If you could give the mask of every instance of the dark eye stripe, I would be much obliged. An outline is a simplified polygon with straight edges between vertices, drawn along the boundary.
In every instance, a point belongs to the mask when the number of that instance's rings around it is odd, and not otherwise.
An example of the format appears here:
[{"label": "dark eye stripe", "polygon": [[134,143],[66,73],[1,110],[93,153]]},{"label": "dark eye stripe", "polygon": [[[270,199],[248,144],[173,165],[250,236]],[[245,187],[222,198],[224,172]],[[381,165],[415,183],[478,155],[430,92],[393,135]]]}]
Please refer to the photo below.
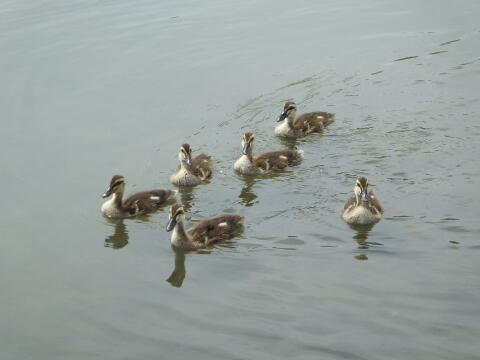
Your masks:
[{"label": "dark eye stripe", "polygon": [[112,188],[116,187],[123,183],[123,181],[119,181],[115,183],[112,185]]}]

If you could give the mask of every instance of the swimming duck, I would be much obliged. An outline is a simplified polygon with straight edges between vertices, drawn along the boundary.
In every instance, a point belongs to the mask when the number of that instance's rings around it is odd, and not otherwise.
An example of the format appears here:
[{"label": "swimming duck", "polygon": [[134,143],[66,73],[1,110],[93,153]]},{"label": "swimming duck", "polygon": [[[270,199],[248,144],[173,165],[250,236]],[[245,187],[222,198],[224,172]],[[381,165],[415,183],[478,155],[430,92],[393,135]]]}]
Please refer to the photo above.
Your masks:
[{"label": "swimming duck", "polygon": [[213,167],[211,157],[204,154],[201,154],[192,159],[192,151],[189,144],[183,144],[180,148],[178,156],[180,164],[172,174],[170,178],[170,182],[175,185],[182,186],[192,186],[197,185],[204,181],[212,175]]},{"label": "swimming duck", "polygon": [[347,223],[351,224],[366,225],[378,222],[382,217],[384,210],[378,199],[372,191],[368,191],[368,180],[364,177],[358,177],[354,189],[354,193],[345,203],[343,208],[342,217]]},{"label": "swimming duck", "polygon": [[124,199],[123,198],[125,183],[125,178],[121,175],[116,175],[112,177],[108,190],[101,197],[106,198],[113,194],[112,198],[103,203],[101,210],[105,216],[113,218],[125,218],[144,214],[156,211],[166,202],[174,199],[177,192],[176,190],[153,190],[136,193],[131,195]]},{"label": "swimming duck", "polygon": [[183,208],[181,204],[175,204],[170,208],[169,215],[169,220],[166,229],[167,232],[173,231],[171,238],[171,244],[177,247],[189,250],[199,249],[204,248],[215,243],[229,239],[233,237],[238,229],[242,226],[244,218],[238,215],[221,215],[202,220],[187,231],[184,230],[183,223],[185,217]]},{"label": "swimming duck", "polygon": [[234,168],[237,172],[248,175],[254,175],[263,174],[272,171],[286,168],[289,165],[299,160],[303,159],[303,150],[285,150],[266,152],[253,157],[252,153],[254,145],[254,134],[250,132],[244,134],[242,139],[243,155],[234,163]]},{"label": "swimming duck", "polygon": [[288,137],[301,137],[314,132],[321,132],[327,124],[333,121],[335,115],[327,112],[314,112],[306,113],[296,117],[297,105],[292,100],[285,103],[283,112],[279,117],[277,121],[281,123],[275,127],[275,134],[279,136]]}]

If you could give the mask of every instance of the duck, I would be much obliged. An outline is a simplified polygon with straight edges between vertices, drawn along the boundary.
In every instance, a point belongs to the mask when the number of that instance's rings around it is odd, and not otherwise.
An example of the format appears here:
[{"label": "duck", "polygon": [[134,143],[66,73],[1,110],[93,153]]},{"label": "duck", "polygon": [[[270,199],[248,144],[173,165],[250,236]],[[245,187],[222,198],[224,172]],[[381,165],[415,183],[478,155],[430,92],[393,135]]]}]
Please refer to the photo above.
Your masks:
[{"label": "duck", "polygon": [[243,135],[242,142],[242,156],[234,163],[234,170],[242,174],[249,175],[255,175],[264,174],[273,171],[283,169],[290,165],[303,159],[304,154],[303,150],[295,149],[297,150],[285,150],[265,152],[254,157],[252,154],[255,140],[254,133],[248,132]]},{"label": "duck", "polygon": [[348,224],[361,225],[369,225],[378,222],[382,217],[385,210],[372,190],[368,190],[368,179],[362,176],[357,178],[354,188],[354,194],[345,202],[342,213],[342,217]]},{"label": "duck", "polygon": [[283,111],[276,122],[280,122],[275,128],[275,134],[278,136],[294,138],[302,137],[315,132],[322,132],[325,126],[332,122],[336,116],[332,113],[324,112],[313,112],[305,113],[297,117],[296,115],[297,111],[297,106],[294,101],[289,101],[284,104]]},{"label": "duck", "polygon": [[175,170],[170,177],[170,182],[175,185],[180,186],[192,186],[199,185],[210,177],[211,177],[213,170],[213,163],[211,157],[203,153],[198,155],[194,158],[192,158],[192,150],[189,144],[182,144],[178,156],[180,164]]},{"label": "duck", "polygon": [[152,190],[135,193],[124,199],[123,197],[125,186],[125,178],[121,175],[114,175],[111,180],[108,188],[102,196],[102,198],[107,198],[113,195],[112,198],[104,202],[101,208],[101,212],[106,216],[110,218],[125,218],[132,217],[149,213],[156,211],[163,205],[169,201],[175,199],[177,192],[176,190]]},{"label": "duck", "polygon": [[169,211],[169,220],[166,227],[167,232],[173,231],[171,238],[171,244],[176,247],[188,250],[192,250],[205,248],[213,244],[233,238],[237,232],[243,225],[244,217],[237,215],[220,215],[202,220],[198,222],[186,232],[184,229],[183,223],[185,219],[185,213],[182,204],[173,204]]}]

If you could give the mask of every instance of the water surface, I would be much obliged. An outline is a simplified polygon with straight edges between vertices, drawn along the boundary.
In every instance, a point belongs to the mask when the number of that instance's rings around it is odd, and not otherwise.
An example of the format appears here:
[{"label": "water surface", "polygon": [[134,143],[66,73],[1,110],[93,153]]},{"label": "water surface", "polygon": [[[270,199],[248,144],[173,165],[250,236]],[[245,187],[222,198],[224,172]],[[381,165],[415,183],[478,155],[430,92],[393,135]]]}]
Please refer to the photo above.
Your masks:
[{"label": "water surface", "polygon": [[[480,4],[475,1],[362,1],[296,1],[181,1],[4,1],[0,2],[0,157],[4,215],[1,219],[0,264],[1,341],[2,359],[272,359],[285,358],[312,359],[479,359],[480,347],[479,193],[480,77]],[[221,212],[238,213],[247,218],[244,234],[227,245],[192,254],[170,248],[166,211],[138,219],[108,221],[100,215],[101,196],[112,174],[121,173],[128,179],[127,191],[169,186],[167,177],[177,164],[177,148],[185,142],[214,156],[216,170],[210,184],[179,193],[192,221]],[[240,155],[243,132],[255,131],[258,151],[296,146],[306,151],[303,164],[267,179],[241,178],[232,172],[233,161]],[[322,110],[336,112],[337,120],[324,133],[291,143],[273,137],[274,123],[286,99],[294,99],[303,111]],[[366,175],[386,208],[385,218],[371,229],[348,227],[340,218],[340,210],[358,174]]]}]

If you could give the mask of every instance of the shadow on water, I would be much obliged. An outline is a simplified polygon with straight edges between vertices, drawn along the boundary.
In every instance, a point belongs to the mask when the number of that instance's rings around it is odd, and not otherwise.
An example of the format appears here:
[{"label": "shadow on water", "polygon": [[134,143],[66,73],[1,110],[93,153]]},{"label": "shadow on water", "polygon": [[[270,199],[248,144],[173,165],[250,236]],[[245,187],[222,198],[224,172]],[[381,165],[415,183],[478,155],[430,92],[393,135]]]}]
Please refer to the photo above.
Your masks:
[{"label": "shadow on water", "polygon": [[124,247],[128,244],[129,239],[128,230],[122,219],[111,219],[107,218],[107,222],[114,227],[114,233],[111,235],[106,237],[104,241],[104,246],[114,249],[120,249]]},{"label": "shadow on water", "polygon": [[181,287],[186,276],[185,259],[187,251],[182,249],[176,248],[172,246],[172,250],[174,251],[175,255],[174,265],[174,269],[170,276],[165,280],[175,287]]},{"label": "shadow on water", "polygon": [[188,212],[192,207],[195,203],[194,187],[192,186],[183,186],[178,188],[178,189],[180,196],[180,200],[183,207],[186,212]]}]

